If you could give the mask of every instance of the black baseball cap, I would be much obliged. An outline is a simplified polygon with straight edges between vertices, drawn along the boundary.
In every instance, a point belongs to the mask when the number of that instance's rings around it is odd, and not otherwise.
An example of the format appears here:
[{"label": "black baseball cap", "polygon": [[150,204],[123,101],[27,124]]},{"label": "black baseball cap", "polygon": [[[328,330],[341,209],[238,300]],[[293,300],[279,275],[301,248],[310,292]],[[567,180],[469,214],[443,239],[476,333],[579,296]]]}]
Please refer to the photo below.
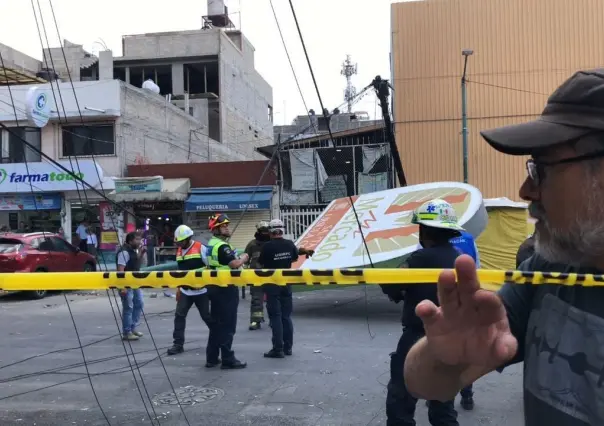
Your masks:
[{"label": "black baseball cap", "polygon": [[480,132],[484,139],[494,148],[503,153],[511,155],[528,155],[537,150],[569,142],[595,132],[604,132],[604,68],[591,70],[579,71],[567,80],[550,96],[540,117],[533,121],[516,125],[511,125]]}]

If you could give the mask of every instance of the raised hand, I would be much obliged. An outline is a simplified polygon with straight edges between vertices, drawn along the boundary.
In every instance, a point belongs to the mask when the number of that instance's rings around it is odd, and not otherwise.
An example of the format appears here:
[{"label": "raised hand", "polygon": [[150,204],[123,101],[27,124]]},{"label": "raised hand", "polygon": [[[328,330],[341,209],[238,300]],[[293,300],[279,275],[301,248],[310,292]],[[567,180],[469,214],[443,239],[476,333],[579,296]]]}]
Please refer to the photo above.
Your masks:
[{"label": "raised hand", "polygon": [[504,305],[497,294],[480,289],[474,261],[470,256],[462,255],[456,260],[455,271],[444,271],[439,278],[438,287],[439,307],[429,301],[422,301],[416,308],[416,313],[423,321],[426,333],[427,347],[436,360],[446,365],[455,366],[481,366],[497,368],[509,361],[516,353],[518,344],[510,330]]}]

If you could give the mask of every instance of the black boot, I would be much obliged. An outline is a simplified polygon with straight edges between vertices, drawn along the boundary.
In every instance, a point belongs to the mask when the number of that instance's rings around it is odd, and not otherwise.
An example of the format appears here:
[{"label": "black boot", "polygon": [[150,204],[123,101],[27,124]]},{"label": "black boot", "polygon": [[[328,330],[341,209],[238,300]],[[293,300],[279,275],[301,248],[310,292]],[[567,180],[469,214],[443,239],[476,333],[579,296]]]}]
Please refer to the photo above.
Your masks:
[{"label": "black boot", "polygon": [[235,358],[233,360],[227,361],[223,361],[221,367],[221,369],[227,370],[230,369],[242,369],[247,367],[247,363],[243,362],[240,361]]},{"label": "black boot", "polygon": [[205,365],[206,368],[212,368],[216,367],[221,364],[221,360],[219,359],[215,361],[207,361]]},{"label": "black boot", "polygon": [[184,350],[183,346],[174,344],[171,348],[170,347],[167,351],[167,354],[170,355],[174,355],[179,354],[184,352]]},{"label": "black boot", "polygon": [[474,408],[474,401],[472,396],[468,396],[466,397],[462,397],[461,400],[460,404],[463,409],[467,411],[472,411]]},{"label": "black boot", "polygon": [[266,358],[285,358],[285,355],[283,350],[280,350],[272,349],[263,355]]},{"label": "black boot", "polygon": [[284,349],[284,354],[287,356],[292,356],[292,349],[290,348],[286,349]]}]

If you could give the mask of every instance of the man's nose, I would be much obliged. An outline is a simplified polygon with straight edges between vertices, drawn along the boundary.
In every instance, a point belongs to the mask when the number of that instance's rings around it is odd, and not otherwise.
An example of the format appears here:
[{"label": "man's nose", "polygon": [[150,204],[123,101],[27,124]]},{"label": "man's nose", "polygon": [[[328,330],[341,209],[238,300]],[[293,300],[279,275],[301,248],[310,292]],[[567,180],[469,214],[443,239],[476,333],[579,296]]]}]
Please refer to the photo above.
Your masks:
[{"label": "man's nose", "polygon": [[538,187],[533,180],[528,175],[527,177],[521,186],[519,192],[521,199],[525,200],[530,202],[539,201],[540,197],[540,192]]}]

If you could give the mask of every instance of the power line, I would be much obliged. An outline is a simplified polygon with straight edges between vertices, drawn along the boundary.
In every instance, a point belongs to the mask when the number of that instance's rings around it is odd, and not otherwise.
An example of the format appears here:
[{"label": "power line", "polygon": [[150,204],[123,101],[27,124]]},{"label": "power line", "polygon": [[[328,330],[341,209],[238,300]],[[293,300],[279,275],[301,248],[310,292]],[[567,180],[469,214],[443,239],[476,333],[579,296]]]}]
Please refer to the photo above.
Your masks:
[{"label": "power line", "polygon": [[[324,107],[320,92],[310,59],[293,4],[293,0],[289,0],[290,7],[292,12],[298,33],[304,52],[318,98],[326,122],[329,135],[333,144],[334,142],[334,138],[331,129],[329,112]],[[363,230],[354,202],[350,194],[348,198],[357,223],[359,232],[361,236],[364,248],[367,254],[371,267],[375,268],[371,255]],[[368,331],[371,338],[373,338],[369,323],[368,314],[366,309]],[[365,286],[365,290],[366,304],[367,302],[367,289]]]},{"label": "power line", "polygon": [[[63,294],[74,329],[83,360],[85,368],[92,392],[98,407],[105,420],[108,425],[112,425],[101,404],[95,389],[90,373],[84,349],[83,349],[81,340],[75,319],[69,301],[66,296],[66,294]],[[50,68],[44,52],[44,44],[42,40],[42,34],[39,25],[35,7],[33,0],[31,0],[31,4],[36,24],[46,66]],[[40,19],[43,26],[45,35],[48,40],[39,0],[37,0],[38,8],[40,12]],[[59,109],[52,82],[51,80],[51,88],[57,109],[57,113],[60,121],[60,116]],[[80,201],[81,201],[81,195],[76,182],[76,187]],[[64,109],[64,106],[62,96],[59,91],[60,99]],[[70,163],[73,170],[73,164],[70,157]],[[35,199],[35,195],[31,187],[32,195]],[[24,155],[25,164],[27,165],[27,159]],[[54,61],[52,69],[54,70]],[[56,89],[60,90],[58,85]],[[18,119],[15,114],[15,119]],[[10,100],[14,103],[13,99]]]},{"label": "power line", "polygon": [[[139,385],[133,366],[128,356],[128,360],[135,383],[147,414],[152,424],[154,419],[159,423],[158,417],[152,402],[141,371],[139,370],[140,377],[143,388],[153,411],[154,417],[152,417],[148,409],[142,392]],[[71,87],[81,123],[84,124],[85,122],[82,114],[77,95],[71,74],[63,45],[61,43],[61,52],[66,66],[68,77]],[[51,0],[49,0],[49,3],[58,39],[61,40],[60,32],[53,5]],[[118,331],[121,329],[110,297],[109,290],[107,294]],[[103,195],[105,192],[99,170],[96,166],[95,169]],[[76,155],[76,164],[81,175],[81,172],[78,157]],[[113,215],[111,215],[111,220],[113,224],[113,228],[117,230]],[[122,343],[125,353],[127,354],[126,345],[122,338]],[[103,260],[105,264],[105,269],[109,270],[105,259],[103,255]],[[122,316],[117,303],[117,298],[115,298],[116,303],[120,317]],[[59,91],[59,96],[62,98],[59,85],[56,86]],[[96,164],[96,159],[92,153],[92,159]],[[87,204],[88,202],[86,191],[84,191]],[[130,341],[130,350],[134,352]],[[74,320],[74,327],[77,333],[76,325]],[[40,8],[40,14],[42,20],[42,12]],[[71,309],[68,303],[68,307],[71,314]],[[43,27],[45,28],[43,19],[42,21]],[[134,354],[133,358],[136,363],[136,361]],[[38,7],[39,5],[39,0],[38,0]],[[115,291],[113,296],[115,297]],[[149,330],[149,331],[151,335],[151,330]],[[50,44],[49,46],[48,45],[50,51]],[[83,349],[82,352],[84,354]],[[52,61],[52,54],[51,59]],[[54,70],[54,63],[53,68]]]},{"label": "power line", "polygon": [[539,95],[549,97],[550,95],[548,94],[521,89],[503,86],[489,83],[472,80],[466,79],[467,82],[485,86],[514,91],[523,93]]},{"label": "power line", "polygon": [[269,1],[278,30],[287,58],[291,69],[293,74],[294,79],[303,103],[305,110],[307,113],[311,124],[316,135],[317,133],[317,129],[314,125],[313,117],[310,114],[309,109],[307,105],[299,82],[296,71],[290,56],[279,21],[272,0]]}]

